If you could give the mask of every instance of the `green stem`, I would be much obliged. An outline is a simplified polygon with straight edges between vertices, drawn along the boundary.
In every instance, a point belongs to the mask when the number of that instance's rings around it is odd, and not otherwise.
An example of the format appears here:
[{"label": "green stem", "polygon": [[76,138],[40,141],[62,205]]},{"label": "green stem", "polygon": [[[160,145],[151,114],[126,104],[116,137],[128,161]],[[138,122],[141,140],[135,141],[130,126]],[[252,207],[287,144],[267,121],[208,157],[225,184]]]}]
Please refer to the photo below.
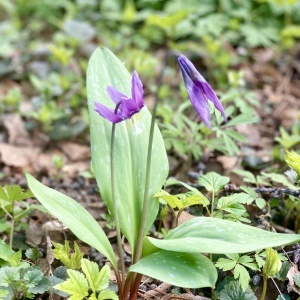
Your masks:
[{"label": "green stem", "polygon": [[265,275],[263,275],[263,290],[261,296],[261,300],[265,300],[266,293],[267,287],[267,276]]},{"label": "green stem", "polygon": [[146,224],[148,212],[149,197],[150,181],[151,172],[152,150],[153,139],[154,133],[155,117],[156,113],[157,105],[158,102],[156,97],[156,99],[152,115],[149,138],[147,154],[146,173],[145,186],[143,202],[141,221],[139,233],[137,243],[136,250],[134,251],[134,255],[133,264],[135,264],[140,259],[142,252],[142,246]]},{"label": "green stem", "polygon": [[12,217],[11,222],[10,237],[9,242],[10,240],[9,246],[10,244],[10,248],[12,248],[13,240],[13,236],[15,224],[14,209],[14,201],[12,201],[12,208],[11,219]]},{"label": "green stem", "polygon": [[213,189],[212,194],[211,209],[211,216],[213,219],[214,205],[215,191]]},{"label": "green stem", "polygon": [[[125,266],[123,254],[122,243],[120,227],[118,211],[117,206],[116,194],[115,183],[114,156],[115,133],[115,128],[116,124],[113,123],[112,127],[111,142],[111,187],[112,191],[113,209],[114,219],[116,228],[118,252],[120,261],[121,271],[121,279],[118,270],[116,270],[116,274],[118,282],[120,282],[119,290],[119,294],[122,295],[123,293],[124,286],[125,280]],[[119,105],[116,106],[116,112],[119,106]]]},{"label": "green stem", "polygon": [[[137,262],[140,258],[142,253],[142,247],[147,218],[148,212],[149,197],[150,181],[151,171],[152,149],[153,140],[155,124],[155,119],[158,103],[158,87],[155,96],[155,100],[154,107],[152,113],[151,123],[150,128],[149,138],[147,154],[146,173],[144,194],[142,211],[141,224],[136,247],[134,250],[133,264]],[[157,80],[157,88],[162,80],[165,65],[167,64],[168,54],[165,55],[164,61],[163,68],[162,68]]]}]

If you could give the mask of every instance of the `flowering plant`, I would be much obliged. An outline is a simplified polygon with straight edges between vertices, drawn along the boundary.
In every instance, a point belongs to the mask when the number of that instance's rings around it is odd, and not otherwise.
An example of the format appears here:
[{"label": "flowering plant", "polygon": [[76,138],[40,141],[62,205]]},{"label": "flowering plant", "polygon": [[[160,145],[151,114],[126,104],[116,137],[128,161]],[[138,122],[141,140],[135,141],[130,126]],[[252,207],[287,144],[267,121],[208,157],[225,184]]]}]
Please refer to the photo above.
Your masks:
[{"label": "flowering plant", "polygon": [[[117,278],[119,299],[136,299],[142,274],[149,276],[174,285],[189,288],[214,287],[217,279],[217,271],[213,262],[202,253],[243,253],[300,241],[299,235],[273,233],[238,223],[214,218],[198,217],[184,223],[173,230],[162,240],[146,236],[159,211],[159,200],[153,196],[162,188],[168,174],[168,162],[163,140],[159,130],[155,123],[155,108],[152,116],[144,104],[142,84],[136,72],[131,76],[120,61],[106,48],[98,48],[91,57],[87,73],[88,102],[90,117],[92,164],[102,198],[115,220],[118,238],[119,262],[103,230],[93,217],[77,202],[59,192],[45,186],[28,174],[27,179],[30,189],[47,210],[71,229],[78,238],[104,254],[110,262]],[[211,100],[226,120],[224,109],[211,88],[188,59],[180,55],[179,62],[191,101],[205,125],[209,126],[209,113],[206,101]],[[124,235],[132,248],[133,262],[126,274],[120,235]],[[137,112],[141,116],[132,125],[129,119],[134,118]]]}]

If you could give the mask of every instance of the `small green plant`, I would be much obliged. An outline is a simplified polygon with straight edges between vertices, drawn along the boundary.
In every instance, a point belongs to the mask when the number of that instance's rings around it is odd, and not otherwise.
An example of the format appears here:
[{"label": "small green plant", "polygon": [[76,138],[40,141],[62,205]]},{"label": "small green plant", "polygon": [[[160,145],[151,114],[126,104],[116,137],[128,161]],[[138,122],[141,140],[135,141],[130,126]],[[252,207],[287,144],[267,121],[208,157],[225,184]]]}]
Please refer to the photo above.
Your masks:
[{"label": "small green plant", "polygon": [[31,204],[26,201],[23,201],[33,196],[33,194],[29,191],[24,192],[20,186],[16,185],[8,185],[4,187],[0,186],[0,217],[1,223],[0,231],[6,231],[10,232],[10,245],[12,248],[13,239],[13,235],[17,225],[21,228],[25,226],[25,224],[20,222],[22,218],[28,215],[32,211],[36,209],[44,211],[46,210],[40,205],[35,204]]},{"label": "small green plant", "polygon": [[86,259],[82,258],[81,261],[81,268],[82,272],[70,269],[67,270],[69,278],[65,281],[55,286],[55,288],[59,290],[68,293],[70,296],[69,300],[75,299],[82,300],[80,299],[101,300],[110,299],[117,300],[119,299],[115,292],[109,289],[108,290],[109,285],[110,275],[111,272],[109,267],[106,265],[99,269],[97,264]]},{"label": "small green plant", "polygon": [[19,107],[19,105],[22,99],[22,94],[19,88],[13,88],[9,90],[5,96],[1,97],[0,98],[0,112],[8,112],[17,111]]},{"label": "small green plant", "polygon": [[81,259],[82,259],[84,255],[80,250],[77,243],[75,241],[74,244],[74,251],[75,252],[71,253],[70,248],[69,241],[66,240],[64,245],[62,245],[58,243],[52,242],[52,243],[55,248],[54,250],[53,248],[53,253],[56,259],[60,260],[68,269],[79,269],[81,266]]},{"label": "small green plant", "polygon": [[[4,242],[0,239],[0,299],[6,299],[19,300],[32,299],[36,295],[40,295],[52,288],[52,281],[54,277],[51,278],[44,275],[38,266],[33,265],[28,262],[22,260],[22,251],[15,252]],[[32,260],[37,260],[40,258],[40,254],[37,248],[33,248],[32,251],[27,250],[28,257]],[[55,278],[56,283],[62,281],[57,278]]]}]

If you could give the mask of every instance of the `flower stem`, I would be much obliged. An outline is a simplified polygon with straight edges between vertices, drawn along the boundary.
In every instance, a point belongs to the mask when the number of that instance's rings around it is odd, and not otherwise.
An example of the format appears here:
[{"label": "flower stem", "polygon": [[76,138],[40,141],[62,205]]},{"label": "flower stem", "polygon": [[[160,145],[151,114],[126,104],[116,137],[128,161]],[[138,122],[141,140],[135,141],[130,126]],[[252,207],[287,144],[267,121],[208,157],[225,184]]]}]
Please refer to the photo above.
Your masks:
[{"label": "flower stem", "polygon": [[[116,124],[114,123],[112,124],[111,145],[111,187],[112,191],[113,209],[113,214],[115,223],[117,238],[118,253],[119,255],[121,270],[121,278],[117,281],[121,283],[119,287],[119,294],[122,295],[124,286],[125,278],[125,266],[123,254],[121,235],[119,219],[116,196],[115,180],[114,159],[114,155],[115,133],[115,128]],[[116,276],[118,277],[120,276],[117,269]],[[119,105],[116,106],[116,112],[119,106]]]},{"label": "flower stem", "polygon": [[263,290],[261,296],[260,300],[261,298],[261,300],[265,300],[266,293],[267,289],[267,277],[264,273],[263,278]]},{"label": "flower stem", "polygon": [[152,114],[150,129],[149,139],[148,146],[147,154],[146,173],[145,186],[143,202],[141,221],[139,234],[138,237],[136,249],[134,252],[133,264],[134,264],[140,259],[142,252],[142,246],[146,224],[148,212],[149,196],[150,182],[151,170],[152,152],[152,148],[154,132],[155,119],[157,104],[158,102],[156,97],[156,99],[154,107]]},{"label": "flower stem", "polygon": [[[151,169],[152,153],[153,135],[154,137],[155,120],[158,103],[158,88],[156,89],[155,96],[155,100],[153,109],[152,114],[150,129],[147,156],[146,171],[145,186],[142,213],[140,229],[137,242],[136,248],[134,252],[133,264],[137,262],[140,258],[142,253],[142,246],[146,224],[148,212],[149,196],[150,183]],[[163,66],[157,79],[157,88],[159,86],[162,80],[164,71],[169,55],[167,52],[164,60]]]}]

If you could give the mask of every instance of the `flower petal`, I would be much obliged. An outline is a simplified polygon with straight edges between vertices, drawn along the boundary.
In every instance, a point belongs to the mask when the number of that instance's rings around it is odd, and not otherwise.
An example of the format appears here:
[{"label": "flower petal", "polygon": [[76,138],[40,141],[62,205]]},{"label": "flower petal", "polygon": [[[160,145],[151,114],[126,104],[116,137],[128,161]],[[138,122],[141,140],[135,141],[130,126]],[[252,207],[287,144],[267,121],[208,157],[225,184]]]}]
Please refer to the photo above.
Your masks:
[{"label": "flower petal", "polygon": [[127,96],[121,93],[112,86],[108,86],[106,90],[109,96],[115,104],[119,104],[117,103],[121,102],[122,98],[128,98]]},{"label": "flower petal", "polygon": [[224,109],[220,101],[215,93],[208,83],[205,81],[206,82],[202,83],[202,86],[204,93],[208,99],[212,101],[213,102],[215,107],[219,110],[223,117],[226,123],[227,121],[227,117],[226,117]]},{"label": "flower petal", "polygon": [[179,65],[182,73],[185,84],[188,89],[188,87],[192,88],[195,76],[194,72],[197,71],[193,65],[184,55],[180,55],[178,58]]},{"label": "flower petal", "polygon": [[143,95],[144,94],[142,82],[140,80],[138,75],[136,71],[133,71],[132,78],[132,82],[131,80],[132,86],[131,90],[132,94],[132,98],[140,109],[142,107],[144,106],[144,102]]},{"label": "flower petal", "polygon": [[195,84],[191,90],[187,89],[188,94],[192,104],[194,107],[200,119],[202,120],[206,127],[211,128],[210,119],[210,111],[209,107],[208,100],[203,92],[203,91],[199,86],[198,84]]},{"label": "flower petal", "polygon": [[101,116],[109,121],[113,123],[117,123],[122,121],[123,119],[119,116],[115,114],[113,109],[108,108],[102,104],[98,102],[94,102],[94,110]]},{"label": "flower petal", "polygon": [[128,119],[134,114],[140,111],[140,109],[137,105],[135,101],[131,99],[126,99],[128,100],[122,100],[119,106],[118,113],[117,111],[118,116],[122,118],[123,119]]}]

